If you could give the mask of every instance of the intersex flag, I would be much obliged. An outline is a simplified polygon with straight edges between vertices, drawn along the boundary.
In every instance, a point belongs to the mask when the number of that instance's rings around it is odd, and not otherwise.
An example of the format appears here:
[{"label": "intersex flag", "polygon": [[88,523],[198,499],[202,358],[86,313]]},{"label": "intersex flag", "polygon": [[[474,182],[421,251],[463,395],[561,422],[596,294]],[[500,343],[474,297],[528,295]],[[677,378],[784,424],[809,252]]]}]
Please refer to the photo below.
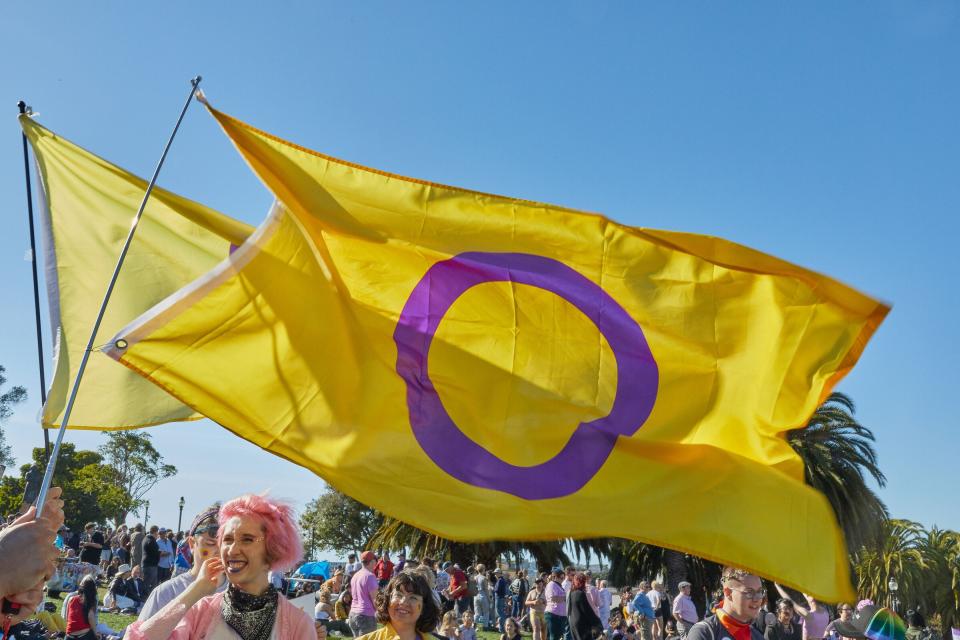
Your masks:
[{"label": "intersex flag", "polygon": [[[47,427],[60,424],[71,387],[98,310],[133,219],[147,187],[146,181],[53,133],[25,115],[19,120],[34,150],[41,186],[38,191],[43,202],[40,224],[50,316],[54,341],[54,373],[41,421]],[[254,230],[250,226],[163,189],[154,188],[94,344],[99,347],[129,321],[212,268]],[[123,429],[201,417],[183,403],[99,353],[92,353],[67,427],[79,429]]]},{"label": "intersex flag", "polygon": [[845,545],[828,501],[804,483],[802,462],[784,439],[784,431],[802,426],[840,378],[850,370],[889,308],[826,276],[721,239],[623,226],[598,215],[421,181],[345,162],[286,142],[211,109],[246,161],[278,198],[273,212],[244,245],[219,267],[120,331],[108,353],[237,435],[315,472],[352,497],[416,526],[455,540],[618,536],[648,542],[754,570],[830,601],[852,597]]}]

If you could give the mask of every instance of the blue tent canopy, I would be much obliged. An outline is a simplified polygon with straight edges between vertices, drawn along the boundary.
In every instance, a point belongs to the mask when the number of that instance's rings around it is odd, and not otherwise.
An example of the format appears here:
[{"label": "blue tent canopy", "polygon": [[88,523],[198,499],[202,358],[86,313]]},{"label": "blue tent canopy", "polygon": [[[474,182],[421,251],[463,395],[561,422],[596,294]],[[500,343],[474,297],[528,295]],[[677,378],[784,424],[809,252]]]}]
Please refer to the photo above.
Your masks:
[{"label": "blue tent canopy", "polygon": [[331,567],[329,561],[317,561],[306,563],[296,570],[296,573],[308,578],[315,578],[319,576],[322,576],[324,580],[329,579],[331,574]]}]

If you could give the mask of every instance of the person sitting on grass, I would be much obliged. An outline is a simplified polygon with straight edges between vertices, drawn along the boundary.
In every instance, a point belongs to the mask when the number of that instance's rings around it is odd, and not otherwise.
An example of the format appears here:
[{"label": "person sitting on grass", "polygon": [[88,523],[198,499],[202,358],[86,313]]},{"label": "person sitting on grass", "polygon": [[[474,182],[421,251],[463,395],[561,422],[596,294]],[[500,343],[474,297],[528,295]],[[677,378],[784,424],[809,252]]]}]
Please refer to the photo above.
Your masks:
[{"label": "person sitting on grass", "polygon": [[97,619],[98,603],[97,587],[95,579],[88,575],[82,579],[76,596],[70,599],[67,607],[66,626],[66,634],[74,640],[99,640],[95,631],[98,623]]},{"label": "person sitting on grass", "polygon": [[477,640],[477,631],[476,631],[474,615],[472,611],[468,610],[462,614],[462,623],[458,629],[458,636],[459,640]]},{"label": "person sitting on grass", "polygon": [[128,580],[131,570],[130,564],[123,564],[118,566],[114,576],[107,589],[107,592],[104,597],[104,606],[108,609],[115,612],[122,610],[136,610],[137,603],[127,595],[128,587]]},{"label": "person sitting on grass", "polygon": [[439,635],[449,640],[457,640],[458,634],[458,629],[456,613],[453,611],[448,611],[443,616],[439,630]]},{"label": "person sitting on grass", "polygon": [[500,640],[521,640],[520,628],[516,619],[512,617],[507,617],[504,621],[504,632],[500,636]]}]

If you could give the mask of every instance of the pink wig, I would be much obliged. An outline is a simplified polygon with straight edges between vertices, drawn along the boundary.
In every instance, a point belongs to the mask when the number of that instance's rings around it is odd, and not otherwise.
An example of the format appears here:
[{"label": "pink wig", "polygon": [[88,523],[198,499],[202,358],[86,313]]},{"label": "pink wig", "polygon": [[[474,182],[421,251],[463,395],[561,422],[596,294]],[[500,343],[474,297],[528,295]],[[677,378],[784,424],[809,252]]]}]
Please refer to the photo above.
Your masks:
[{"label": "pink wig", "polygon": [[259,522],[264,533],[266,554],[271,570],[288,570],[303,556],[302,543],[294,517],[293,509],[287,504],[268,497],[250,494],[246,494],[225,503],[220,509],[218,519],[219,525],[218,540],[221,544],[225,524],[233,517],[249,517]]}]

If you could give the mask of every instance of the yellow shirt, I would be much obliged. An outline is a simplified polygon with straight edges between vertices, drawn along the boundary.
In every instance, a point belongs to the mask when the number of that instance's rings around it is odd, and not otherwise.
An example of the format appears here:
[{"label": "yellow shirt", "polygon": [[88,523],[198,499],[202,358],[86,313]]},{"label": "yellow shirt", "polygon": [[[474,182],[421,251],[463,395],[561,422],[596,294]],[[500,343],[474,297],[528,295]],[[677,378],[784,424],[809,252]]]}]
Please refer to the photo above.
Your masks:
[{"label": "yellow shirt", "polygon": [[[391,624],[389,622],[372,632],[359,637],[357,640],[399,640],[399,636]],[[430,634],[418,632],[419,640],[434,640]]]}]

